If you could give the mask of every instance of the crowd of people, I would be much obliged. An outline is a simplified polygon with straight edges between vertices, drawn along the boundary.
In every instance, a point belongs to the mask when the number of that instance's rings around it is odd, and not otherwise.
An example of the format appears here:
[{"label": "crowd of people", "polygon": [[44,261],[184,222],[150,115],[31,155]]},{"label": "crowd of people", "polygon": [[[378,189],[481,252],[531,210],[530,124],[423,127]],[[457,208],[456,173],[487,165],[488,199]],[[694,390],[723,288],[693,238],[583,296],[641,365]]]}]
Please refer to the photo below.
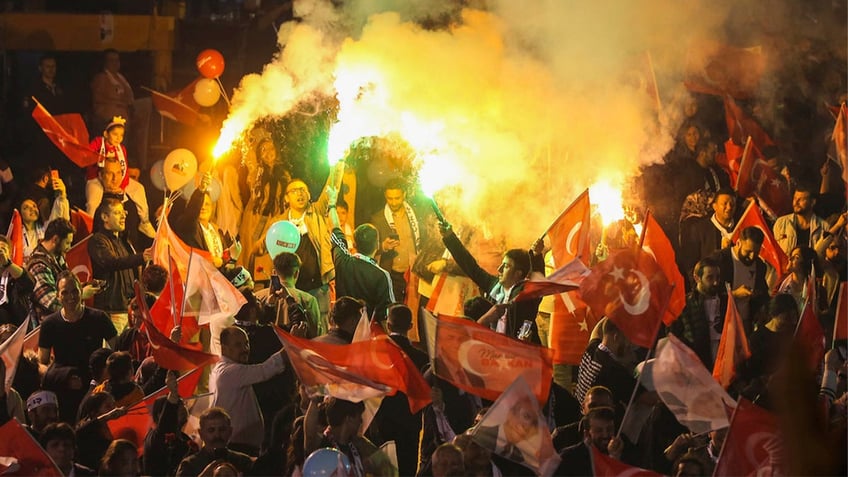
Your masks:
[{"label": "crowd of people", "polygon": [[[11,387],[0,388],[0,424],[19,420],[64,475],[298,475],[311,452],[331,446],[347,457],[350,475],[492,476],[535,475],[517,448],[503,445],[497,430],[472,432],[493,403],[467,392],[426,345],[422,312],[448,281],[471,293],[456,293],[452,305],[442,295],[439,309],[454,309],[476,323],[521,342],[549,347],[551,314],[541,298],[515,301],[529,279],[545,272],[546,255],[554,244],[540,240],[525,249],[493,250],[474,234],[474,223],[453,227],[416,198],[414,183],[401,178],[383,183],[383,199],[368,216],[355,216],[357,187],[344,160],[333,167],[316,198],[311,183],[291,175],[270,134],[257,133],[245,165],[207,168],[193,179],[194,191],[174,200],[167,214],[150,210],[146,190],[123,141],[131,127],[132,88],[121,74],[118,52],[106,51],[104,68],[92,82],[94,138],[90,147],[101,160],[87,169],[37,167],[30,185],[17,186],[10,167],[1,170],[4,223],[12,222],[12,209],[20,210],[20,240],[0,235],[0,344],[11,340],[20,326],[39,331],[37,346],[23,351],[13,370],[0,360],[0,383],[13,374]],[[742,213],[756,197],[740,196],[718,144],[726,133],[709,109],[710,97],[693,94],[676,145],[661,163],[640,171],[646,202],[672,243],[687,293],[683,311],[659,334],[679,337],[711,373],[715,365],[729,300],[738,308],[752,356],[740,364],[727,393],[779,414],[793,401],[785,395],[816,395],[828,419],[814,419],[821,442],[841,441],[818,465],[835,473],[845,473],[846,343],[839,333],[840,299],[846,280],[846,213],[840,144],[821,156],[789,161],[780,158],[801,149],[764,150],[765,160],[791,193],[791,207],[772,219],[767,230],[747,225],[733,238]],[[597,316],[580,362],[556,364],[571,372],[557,373],[542,411],[561,462],[555,475],[591,475],[593,450],[641,468],[675,476],[712,475],[728,428],[693,435],[634,373],[646,354],[611,318]],[[210,327],[168,329],[172,341],[221,355],[205,372],[194,394],[212,393],[210,406],[199,414],[197,437],[183,431],[190,417],[175,371],[159,367],[143,323],[145,314],[134,294],[141,289],[146,306],[154,306],[170,280],[167,264],[153,262],[153,241],[164,220],[186,245],[201,251],[247,303]],[[366,404],[314,393],[300,382],[274,328],[279,327],[297,337],[340,346],[351,344],[361,320],[370,319],[381,326],[432,388],[432,404],[413,413],[403,393],[385,397],[377,410],[366,410]],[[811,306],[828,344],[815,375],[790,375],[798,386],[786,386],[787,360],[800,318]],[[142,444],[113,436],[109,424],[162,387],[167,390],[152,406],[153,425]],[[631,222],[622,220],[591,245],[596,265],[617,249],[638,246],[639,236]],[[55,112],[63,112],[63,91],[55,85],[55,57],[40,60],[41,83],[31,95]],[[279,219],[292,223],[301,238],[291,250],[270,256],[264,237]],[[92,267],[90,279],[82,283],[65,259],[70,248],[83,240]],[[640,432],[619,433],[623,417],[635,402],[650,411]],[[760,257],[770,234],[788,260],[785,270],[776,270]],[[813,467],[790,448],[784,471],[801,474]],[[805,151],[828,151],[831,138],[822,136]],[[461,379],[483,387],[486,380],[468,368]],[[801,430],[783,440],[801,449],[818,441],[800,442]],[[90,236],[77,219],[83,211],[92,217]],[[224,188],[213,199],[214,180]],[[75,184],[78,194],[69,193],[65,182]],[[393,440],[393,453],[381,447]]]}]

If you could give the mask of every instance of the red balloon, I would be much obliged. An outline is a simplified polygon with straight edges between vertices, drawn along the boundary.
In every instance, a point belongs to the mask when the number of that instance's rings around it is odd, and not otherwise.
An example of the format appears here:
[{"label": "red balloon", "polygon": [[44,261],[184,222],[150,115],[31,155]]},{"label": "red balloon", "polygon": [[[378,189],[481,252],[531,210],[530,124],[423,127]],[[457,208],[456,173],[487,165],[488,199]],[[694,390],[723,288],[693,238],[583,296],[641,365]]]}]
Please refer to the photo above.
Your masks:
[{"label": "red balloon", "polygon": [[198,70],[203,77],[213,79],[220,77],[223,72],[225,67],[225,63],[223,55],[218,51],[214,49],[206,49],[199,54],[196,59],[196,65]]}]

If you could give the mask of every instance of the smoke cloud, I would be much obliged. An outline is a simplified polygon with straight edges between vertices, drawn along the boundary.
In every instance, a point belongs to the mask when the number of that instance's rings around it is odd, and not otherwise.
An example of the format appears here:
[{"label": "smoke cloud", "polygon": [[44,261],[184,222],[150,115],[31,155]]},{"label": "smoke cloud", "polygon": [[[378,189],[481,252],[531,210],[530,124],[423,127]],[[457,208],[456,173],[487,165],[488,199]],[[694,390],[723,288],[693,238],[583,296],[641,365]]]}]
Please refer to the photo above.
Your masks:
[{"label": "smoke cloud", "polygon": [[[420,152],[423,179],[442,190],[436,196],[452,222],[466,223],[506,238],[508,246],[528,246],[583,189],[602,179],[619,188],[642,165],[658,162],[672,146],[680,117],[672,113],[686,96],[680,84],[689,43],[705,38],[723,41],[732,1],[667,0],[578,2],[557,0],[480,2],[461,8],[449,0],[364,0],[349,2],[338,8],[328,0],[296,0],[294,11],[300,21],[284,25],[279,34],[280,52],[261,74],[245,76],[238,88],[221,135],[236,138],[261,118],[282,116],[315,94],[340,96],[340,132],[355,140],[358,136],[400,133]],[[665,113],[658,113],[654,99],[644,91],[651,78],[648,57],[653,64]],[[616,197],[592,197],[592,201],[620,199]]]}]

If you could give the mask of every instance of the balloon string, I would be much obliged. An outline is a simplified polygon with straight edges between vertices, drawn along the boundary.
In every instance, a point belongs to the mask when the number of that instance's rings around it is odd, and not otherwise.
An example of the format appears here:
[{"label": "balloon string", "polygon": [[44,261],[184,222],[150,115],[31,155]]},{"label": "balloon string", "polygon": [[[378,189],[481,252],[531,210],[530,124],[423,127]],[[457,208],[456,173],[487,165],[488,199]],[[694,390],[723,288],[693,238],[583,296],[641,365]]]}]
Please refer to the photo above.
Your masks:
[{"label": "balloon string", "polygon": [[219,87],[219,89],[222,95],[227,103],[228,107],[232,105],[229,98],[224,88],[220,79],[220,77],[216,77],[215,80],[217,83]]}]

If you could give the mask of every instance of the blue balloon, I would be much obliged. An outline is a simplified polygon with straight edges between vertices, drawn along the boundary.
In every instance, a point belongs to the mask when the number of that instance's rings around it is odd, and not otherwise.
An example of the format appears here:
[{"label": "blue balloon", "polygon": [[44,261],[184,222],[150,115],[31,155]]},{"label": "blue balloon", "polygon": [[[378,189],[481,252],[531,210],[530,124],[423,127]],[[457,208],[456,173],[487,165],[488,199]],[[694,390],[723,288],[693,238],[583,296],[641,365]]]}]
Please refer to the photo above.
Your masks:
[{"label": "blue balloon", "polygon": [[334,476],[346,476],[351,474],[351,466],[348,457],[337,449],[333,448],[322,448],[316,450],[309,455],[304,463],[302,474],[305,477]]},{"label": "blue balloon", "polygon": [[161,191],[165,191],[165,179],[163,170],[164,166],[164,160],[159,160],[154,163],[151,167],[150,172],[150,177],[152,185]]},{"label": "blue balloon", "polygon": [[300,244],[301,235],[297,227],[292,223],[288,221],[278,221],[271,225],[266,235],[265,240],[266,247],[272,259],[282,252],[288,252],[295,253]]}]

